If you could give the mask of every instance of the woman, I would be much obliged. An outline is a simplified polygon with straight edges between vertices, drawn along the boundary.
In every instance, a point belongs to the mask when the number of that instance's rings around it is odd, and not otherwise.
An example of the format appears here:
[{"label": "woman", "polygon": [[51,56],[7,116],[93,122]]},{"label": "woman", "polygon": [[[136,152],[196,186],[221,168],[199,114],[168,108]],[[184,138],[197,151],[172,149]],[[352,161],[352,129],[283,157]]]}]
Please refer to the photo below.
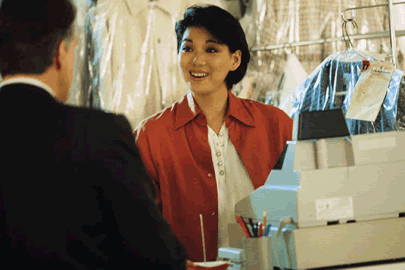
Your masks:
[{"label": "woman", "polygon": [[157,201],[160,205],[164,215],[171,225],[174,232],[186,248],[191,259],[197,261],[203,261],[204,255],[200,222],[200,213],[203,218],[206,253],[207,260],[216,260],[218,247],[228,246],[227,224],[235,223],[234,208],[236,203],[264,184],[287,140],[291,140],[292,130],[292,120],[283,112],[277,108],[256,102],[237,98],[230,91],[245,75],[250,56],[244,33],[238,21],[226,11],[217,6],[191,6],[185,11],[183,19],[177,22],[175,27],[178,43],[178,58],[181,71],[189,91],[183,98],[171,106],[142,122],[135,130],[136,141],[148,171],[155,184]]}]

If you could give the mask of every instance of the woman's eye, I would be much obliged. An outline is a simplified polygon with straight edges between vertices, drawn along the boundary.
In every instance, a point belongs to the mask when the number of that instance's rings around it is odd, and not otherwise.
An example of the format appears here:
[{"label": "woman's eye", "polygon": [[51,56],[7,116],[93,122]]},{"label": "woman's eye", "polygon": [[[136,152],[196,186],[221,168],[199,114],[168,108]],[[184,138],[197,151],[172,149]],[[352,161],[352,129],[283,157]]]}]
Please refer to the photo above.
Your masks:
[{"label": "woman's eye", "polygon": [[215,53],[219,51],[218,50],[214,48],[209,48],[208,47],[207,52],[211,53]]},{"label": "woman's eye", "polygon": [[187,46],[184,46],[182,49],[183,52],[190,52],[192,50],[191,47]]}]

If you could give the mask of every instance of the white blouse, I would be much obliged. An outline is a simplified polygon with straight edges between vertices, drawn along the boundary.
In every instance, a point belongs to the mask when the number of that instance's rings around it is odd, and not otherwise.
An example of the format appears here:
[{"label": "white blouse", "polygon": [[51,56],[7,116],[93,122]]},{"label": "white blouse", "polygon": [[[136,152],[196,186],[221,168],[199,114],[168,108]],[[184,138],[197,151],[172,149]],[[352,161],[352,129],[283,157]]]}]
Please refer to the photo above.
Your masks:
[{"label": "white blouse", "polygon": [[254,186],[240,157],[229,137],[228,130],[224,123],[218,135],[208,126],[208,137],[211,150],[217,184],[218,198],[218,229],[219,233],[218,238],[218,248],[223,247],[229,247],[228,224],[231,223],[236,223],[235,208],[236,203],[246,197],[254,191]]}]

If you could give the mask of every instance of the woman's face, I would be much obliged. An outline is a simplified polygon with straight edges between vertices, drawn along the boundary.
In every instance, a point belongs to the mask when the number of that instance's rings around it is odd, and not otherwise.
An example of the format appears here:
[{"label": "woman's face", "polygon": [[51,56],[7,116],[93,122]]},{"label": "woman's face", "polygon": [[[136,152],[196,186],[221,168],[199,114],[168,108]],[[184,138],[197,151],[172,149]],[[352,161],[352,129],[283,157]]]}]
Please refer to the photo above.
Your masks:
[{"label": "woman's face", "polygon": [[179,53],[179,62],[183,77],[189,88],[196,94],[211,94],[218,91],[227,90],[225,79],[229,72],[235,70],[239,67],[241,60],[241,51],[239,50],[232,54],[229,50],[228,46],[224,44],[220,44],[210,33],[203,28],[195,27],[188,27],[184,33]]}]

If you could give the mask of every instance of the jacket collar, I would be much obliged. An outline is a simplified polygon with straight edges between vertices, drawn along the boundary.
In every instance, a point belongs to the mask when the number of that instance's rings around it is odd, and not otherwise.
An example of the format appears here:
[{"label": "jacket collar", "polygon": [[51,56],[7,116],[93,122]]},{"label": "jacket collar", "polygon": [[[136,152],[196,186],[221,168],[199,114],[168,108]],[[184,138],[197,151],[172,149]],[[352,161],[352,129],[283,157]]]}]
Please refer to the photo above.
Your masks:
[{"label": "jacket collar", "polygon": [[195,100],[190,90],[188,93],[179,101],[178,102],[178,109],[176,110],[175,121],[175,125],[174,127],[176,130],[182,127],[194,119],[200,114],[202,114],[201,110],[199,108],[195,102]]},{"label": "jacket collar", "polygon": [[228,126],[229,125],[230,117],[232,117],[236,119],[244,124],[253,127],[257,126],[256,125],[255,121],[254,123],[252,108],[251,103],[252,105],[252,100],[248,100],[249,103],[243,102],[243,100],[239,98],[236,97],[232,92],[228,91],[228,109],[226,113],[226,126]]},{"label": "jacket collar", "polygon": [[30,85],[35,86],[46,91],[47,92],[53,97],[55,98],[56,96],[54,92],[51,87],[46,84],[40,80],[32,78],[19,76],[21,77],[16,77],[11,79],[3,80],[0,84],[0,88],[1,88],[8,85],[15,84],[26,84]]},{"label": "jacket collar", "polygon": [[[242,100],[236,97],[232,92],[228,91],[228,108],[226,113],[225,122],[227,127],[230,123],[230,117],[234,118],[248,126],[255,127],[256,125],[253,119],[253,114],[251,108],[242,102]],[[202,116],[202,112],[196,103],[191,91],[187,91],[189,92],[178,102],[178,108],[175,115],[175,124],[174,128],[178,129],[195,119],[201,114]],[[249,102],[252,103],[252,101]]]}]

